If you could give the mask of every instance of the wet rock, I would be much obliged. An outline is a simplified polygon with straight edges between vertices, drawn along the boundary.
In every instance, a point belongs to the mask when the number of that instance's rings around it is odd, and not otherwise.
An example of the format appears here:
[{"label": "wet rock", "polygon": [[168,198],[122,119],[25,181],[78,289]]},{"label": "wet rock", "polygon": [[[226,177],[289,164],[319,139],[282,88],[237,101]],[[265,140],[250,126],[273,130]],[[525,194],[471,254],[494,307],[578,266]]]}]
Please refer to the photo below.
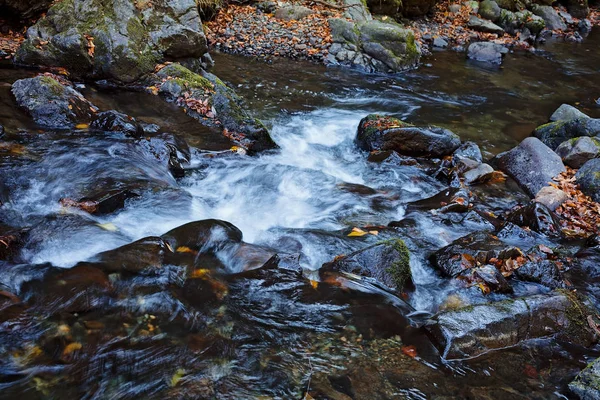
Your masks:
[{"label": "wet rock", "polygon": [[296,20],[300,20],[312,14],[314,12],[310,8],[298,5],[286,5],[276,10],[275,14],[275,18],[289,21]]},{"label": "wet rock", "polygon": [[88,123],[97,109],[78,92],[69,85],[60,82],[52,76],[42,75],[37,77],[18,80],[12,84],[12,92],[18,105],[26,110],[38,125],[50,128],[67,129],[79,123]]},{"label": "wet rock", "polygon": [[436,37],[433,41],[433,47],[442,48],[446,48],[448,47],[448,43],[445,39],[440,37]]},{"label": "wet rock", "polygon": [[516,345],[525,340],[551,336],[556,336],[560,339],[579,344],[589,344],[592,340],[592,335],[587,328],[585,308],[570,292],[558,291],[548,295],[539,295],[498,302],[490,304],[478,305],[441,313],[434,317],[435,325],[428,327],[444,359],[462,359],[475,357],[491,350],[500,349]]},{"label": "wet rock", "polygon": [[129,136],[136,137],[140,137],[144,136],[144,127],[132,117],[114,110],[110,110],[97,114],[97,115],[90,125],[91,128],[107,131],[121,132]]},{"label": "wet rock", "polygon": [[562,104],[558,109],[554,111],[550,118],[551,122],[570,120],[581,118],[589,118],[587,115],[580,111],[576,108],[567,104]]},{"label": "wet rock", "polygon": [[539,126],[534,130],[533,135],[539,139],[552,149],[556,149],[560,144],[568,140],[579,137],[586,136],[590,137],[600,135],[600,119],[589,118],[585,117],[570,120],[553,122]]},{"label": "wet rock", "polygon": [[562,273],[555,261],[547,260],[542,260],[540,261],[530,261],[519,267],[514,273],[517,278],[524,281],[538,283],[551,289],[556,289],[565,288],[566,286],[563,279]]},{"label": "wet rock", "polygon": [[134,82],[143,75],[152,72],[157,64],[165,60],[193,60],[205,68],[209,66],[208,48],[196,2],[192,0],[164,0],[159,4],[149,3],[139,6],[135,0],[122,0],[111,2],[100,0],[67,0],[56,3],[41,20],[27,30],[27,39],[16,52],[15,61],[19,64],[64,67],[76,78],[106,79],[127,83]]},{"label": "wet rock", "polygon": [[182,139],[170,134],[166,133],[161,136],[148,138],[143,138],[136,141],[136,150],[140,152],[146,153],[148,158],[154,158],[162,165],[176,178],[182,178],[185,174],[185,170],[184,165],[189,164],[190,154],[186,143]]},{"label": "wet rock", "polygon": [[600,157],[586,162],[578,171],[575,176],[577,184],[580,186],[581,190],[595,201],[600,203]]},{"label": "wet rock", "polygon": [[106,191],[89,197],[82,198],[77,201],[66,198],[60,200],[61,205],[68,207],[76,207],[91,214],[102,215],[108,214],[124,208],[127,200],[134,198],[139,197],[139,194],[133,191],[126,189],[125,190],[118,189]]},{"label": "wet rock", "polygon": [[372,114],[361,120],[355,142],[360,148],[367,151],[380,150],[393,150],[401,154],[412,156],[423,156],[438,157],[451,154],[460,146],[460,139],[457,135],[446,129],[434,126],[424,127],[417,127],[392,117],[388,117]]},{"label": "wet rock", "polygon": [[547,207],[550,211],[554,211],[563,203],[569,198],[567,194],[563,191],[557,188],[550,186],[543,187],[536,195],[535,201]]},{"label": "wet rock", "polygon": [[5,12],[21,19],[27,19],[36,17],[48,9],[53,2],[52,0],[0,0],[0,11]]},{"label": "wet rock", "polygon": [[470,194],[465,188],[448,188],[431,197],[410,203],[407,206],[406,212],[408,213],[417,210],[437,210],[438,213],[455,212],[464,212],[469,209],[470,199]]},{"label": "wet rock", "polygon": [[501,45],[495,43],[487,42],[477,42],[469,45],[467,52],[467,57],[475,61],[488,62],[494,64],[501,64],[503,55],[508,53],[508,49]]},{"label": "wet rock", "polygon": [[556,148],[555,152],[561,157],[565,165],[575,169],[579,168],[588,161],[594,158],[598,158],[600,155],[600,139],[589,137],[579,137],[564,142]]},{"label": "wet rock", "polygon": [[484,266],[476,267],[463,271],[459,276],[459,278],[465,280],[473,282],[480,282],[490,289],[491,292],[498,293],[512,293],[513,289],[508,282],[497,268],[491,265],[482,265]]},{"label": "wet rock", "polygon": [[[459,170],[464,171],[468,170],[470,166],[477,166],[482,163],[482,156],[481,151],[478,145],[473,142],[469,141],[462,144],[457,148],[453,154],[453,163]],[[465,167],[461,167],[461,163],[463,163]]]},{"label": "wet rock", "polygon": [[593,25],[589,19],[583,19],[581,20],[580,20],[577,26],[579,32],[583,34],[588,34],[592,31]]},{"label": "wet rock", "polygon": [[534,14],[541,17],[545,21],[546,27],[550,30],[566,30],[567,26],[556,10],[552,7],[548,5],[542,5],[534,4],[531,9]]},{"label": "wet rock", "polygon": [[189,222],[166,233],[161,236],[173,249],[184,247],[198,252],[211,248],[217,248],[226,243],[232,242],[239,243],[242,241],[242,232],[229,222],[213,219]]},{"label": "wet rock", "polygon": [[249,271],[263,267],[271,261],[277,265],[281,260],[280,258],[274,259],[276,255],[275,251],[266,247],[242,242],[240,243],[228,243],[216,251],[216,256],[223,264],[227,273],[239,273],[245,271]]},{"label": "wet rock", "polygon": [[94,257],[91,261],[99,264],[100,268],[107,272],[125,272],[138,273],[142,271],[151,271],[160,268],[164,265],[165,254],[172,253],[172,250],[164,239],[157,237],[147,237],[121,247],[101,253]]},{"label": "wet rock", "polygon": [[187,114],[196,119],[201,124],[219,129],[222,133],[239,146],[252,153],[277,148],[265,126],[258,120],[252,117],[244,110],[242,99],[230,88],[214,75],[206,72],[197,74],[179,64],[173,63],[163,68],[151,78],[152,82],[159,90],[159,94],[163,96],[169,101],[174,102],[185,110]]},{"label": "wet rock", "polygon": [[545,206],[537,202],[531,202],[529,205],[521,207],[513,212],[507,217],[507,221],[516,225],[523,227],[527,227],[534,231],[548,236],[555,237],[561,236],[561,226],[557,216]]},{"label": "wet rock", "polygon": [[555,177],[566,170],[559,156],[537,138],[529,137],[522,141],[518,146],[507,152],[497,155],[497,160],[498,168],[512,177],[523,190],[532,198]]},{"label": "wet rock", "polygon": [[17,259],[21,249],[25,243],[25,239],[27,234],[25,231],[12,228],[4,225],[0,223],[0,260],[9,261],[13,261]]},{"label": "wet rock", "polygon": [[490,21],[479,18],[475,16],[471,16],[468,22],[467,26],[472,29],[480,32],[489,33],[499,34],[500,35],[504,33],[504,29]]},{"label": "wet rock", "polygon": [[357,251],[348,255],[340,257],[330,263],[324,264],[320,270],[320,274],[324,274],[330,272],[339,272],[341,271],[372,278],[389,287],[401,291],[414,289],[414,285],[410,265],[410,254],[408,249],[402,240],[398,239],[388,240]]},{"label": "wet rock", "polygon": [[463,175],[465,182],[470,185],[476,184],[483,183],[487,181],[493,177],[494,170],[489,164],[483,163],[477,167],[466,172]]},{"label": "wet rock", "polygon": [[574,380],[568,385],[569,389],[581,400],[591,400],[600,399],[600,359],[597,359],[592,362],[576,376]]},{"label": "wet rock", "polygon": [[480,2],[478,11],[481,16],[482,17],[491,21],[496,22],[500,17],[501,9],[495,1],[491,0],[485,0]]}]

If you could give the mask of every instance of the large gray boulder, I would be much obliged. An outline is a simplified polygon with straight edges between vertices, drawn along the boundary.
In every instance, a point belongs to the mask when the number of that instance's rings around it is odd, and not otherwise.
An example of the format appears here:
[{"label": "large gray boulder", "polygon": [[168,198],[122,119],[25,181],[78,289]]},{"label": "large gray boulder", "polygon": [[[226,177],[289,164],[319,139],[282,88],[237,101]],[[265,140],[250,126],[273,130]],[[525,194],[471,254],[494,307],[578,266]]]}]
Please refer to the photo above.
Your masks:
[{"label": "large gray boulder", "polygon": [[329,19],[333,43],[329,49],[329,54],[326,60],[328,64],[337,64],[359,69],[368,72],[379,72],[392,73],[417,67],[420,57],[420,52],[415,41],[413,32],[394,22],[383,22],[374,20],[363,22],[353,22],[342,19]]},{"label": "large gray boulder", "polygon": [[572,168],[578,169],[586,162],[594,158],[600,157],[600,139],[585,136],[566,141],[559,145],[555,151],[562,159],[565,165],[567,165]]},{"label": "large gray boulder", "polygon": [[107,79],[127,83],[135,81],[143,75],[153,71],[157,64],[167,59],[184,61],[205,67],[210,64],[206,38],[203,31],[197,5],[194,0],[164,0],[142,3],[132,0],[64,0],[55,4],[41,20],[27,30],[27,39],[16,53],[15,61],[19,64],[64,67],[74,76],[97,79]]},{"label": "large gray boulder", "polygon": [[567,25],[554,8],[549,5],[542,5],[534,4],[531,9],[534,14],[542,18],[545,22],[547,28],[551,30],[567,30]]},{"label": "large gray boulder", "polygon": [[570,105],[566,104],[562,104],[559,108],[555,110],[553,114],[551,115],[550,120],[552,122],[568,120],[576,119],[581,118],[588,118],[590,117],[580,111],[576,108]]},{"label": "large gray boulder", "polygon": [[516,147],[509,151],[498,155],[497,160],[498,168],[512,177],[523,190],[531,197],[535,197],[539,190],[548,185],[551,180],[562,172],[566,170],[560,157],[547,146],[538,139],[534,137],[529,137],[524,140]]},{"label": "large gray boulder", "polygon": [[467,307],[438,314],[434,319],[435,324],[429,328],[443,357],[448,360],[472,358],[492,350],[514,346],[525,340],[539,338],[557,336],[561,339],[574,343],[588,345],[592,342],[593,335],[587,327],[585,308],[573,294],[561,290],[548,295],[538,295],[493,303]]},{"label": "large gray boulder", "polygon": [[88,123],[91,119],[97,108],[84,98],[84,96],[68,84],[61,83],[54,77],[50,75],[41,75],[36,77],[18,80],[13,83],[12,92],[18,105],[28,113],[38,125],[48,128],[68,129],[79,123]]},{"label": "large gray boulder", "polygon": [[469,45],[467,52],[467,57],[470,59],[475,61],[486,62],[494,64],[501,64],[504,54],[508,53],[508,49],[502,45],[490,42],[477,42]]},{"label": "large gray boulder", "polygon": [[555,149],[564,142],[571,139],[584,136],[596,136],[600,135],[600,119],[583,117],[574,119],[553,122],[539,126],[534,130],[533,135],[541,140],[545,144],[551,148]]},{"label": "large gray boulder", "polygon": [[451,154],[461,145],[460,139],[457,135],[446,129],[434,126],[422,127],[417,127],[392,117],[383,116],[372,114],[360,120],[356,140],[357,145],[362,149],[367,151],[380,150],[393,150],[403,155],[416,156],[427,156],[438,157]]},{"label": "large gray boulder", "polygon": [[586,162],[578,171],[575,176],[577,184],[578,184],[583,192],[591,197],[595,202],[600,202],[600,157]]}]

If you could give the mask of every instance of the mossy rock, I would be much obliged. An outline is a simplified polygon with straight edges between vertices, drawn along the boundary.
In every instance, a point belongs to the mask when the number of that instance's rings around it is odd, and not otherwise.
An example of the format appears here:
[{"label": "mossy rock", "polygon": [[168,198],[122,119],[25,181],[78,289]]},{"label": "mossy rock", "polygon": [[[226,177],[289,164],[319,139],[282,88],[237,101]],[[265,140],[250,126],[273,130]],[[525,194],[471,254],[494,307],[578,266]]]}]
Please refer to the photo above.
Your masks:
[{"label": "mossy rock", "polygon": [[538,127],[534,130],[533,135],[538,138],[549,147],[554,150],[562,143],[573,138],[585,136],[596,136],[600,135],[600,119],[583,117],[570,120],[558,121],[545,124]]},{"label": "mossy rock", "polygon": [[397,72],[417,67],[420,57],[420,52],[415,41],[413,32],[394,22],[383,22],[374,20],[358,25],[358,29],[360,33],[360,40],[363,52],[369,56],[385,65],[390,72]]},{"label": "mossy rock", "polygon": [[384,241],[383,241],[339,258],[332,262],[326,264],[321,268],[320,273],[325,274],[333,272],[347,272],[366,277],[372,278],[385,285],[398,291],[414,290],[414,284],[410,264],[410,253],[406,245],[403,240],[398,238]]},{"label": "mossy rock", "polygon": [[575,176],[577,184],[578,184],[583,192],[591,197],[595,202],[600,202],[600,158],[596,158],[586,162],[578,171]]}]

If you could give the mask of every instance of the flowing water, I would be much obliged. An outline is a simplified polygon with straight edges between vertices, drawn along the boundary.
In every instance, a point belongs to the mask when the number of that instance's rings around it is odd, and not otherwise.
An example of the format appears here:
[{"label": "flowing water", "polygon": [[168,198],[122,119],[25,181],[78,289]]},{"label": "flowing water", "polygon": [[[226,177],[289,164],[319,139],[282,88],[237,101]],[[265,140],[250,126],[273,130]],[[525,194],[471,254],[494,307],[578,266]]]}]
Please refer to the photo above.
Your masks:
[{"label": "flowing water", "polygon": [[[422,330],[406,315],[414,311],[436,312],[457,288],[437,276],[426,260],[430,253],[481,227],[408,205],[434,195],[447,187],[427,169],[414,165],[372,162],[353,143],[359,120],[372,112],[391,114],[413,123],[441,125],[480,145],[486,158],[515,146],[562,103],[574,103],[591,116],[600,117],[596,99],[600,94],[600,32],[596,31],[582,44],[550,43],[537,54],[509,54],[500,69],[466,61],[463,54],[436,52],[420,70],[397,76],[371,76],[296,62],[279,61],[271,64],[217,54],[215,72],[247,100],[250,109],[268,124],[279,149],[252,158],[229,151],[229,143],[160,100],[144,94],[81,88],[86,97],[102,109],[116,109],[158,126],[189,143],[191,156],[184,178],[176,180],[140,142],[121,135],[86,131],[39,131],[12,102],[9,83],[33,72],[0,68],[0,120],[8,130],[0,149],[0,223],[31,230],[18,264],[1,264],[0,288],[47,300],[21,311],[16,321],[0,333],[5,360],[0,361],[0,397],[45,398],[301,398],[307,390],[364,398],[564,398],[567,383],[595,352],[563,348],[551,340],[500,351],[463,363],[443,363]],[[228,221],[241,229],[245,241],[284,253],[299,253],[304,278],[294,271],[264,269],[220,276],[214,281],[185,280],[179,267],[170,266],[158,276],[110,277],[111,296],[93,292],[105,279],[58,272],[40,282],[40,271],[50,265],[74,272],[97,254],[145,237],[160,235],[187,222],[212,218]],[[337,256],[398,235],[411,249],[411,267],[417,290],[402,300],[371,282],[350,279],[333,285],[313,283],[318,267]],[[61,207],[60,198],[78,199],[108,189],[133,187],[141,194],[117,212],[99,216]],[[479,210],[501,213],[528,199],[510,180],[475,188]],[[56,312],[77,289],[97,305],[84,313]],[[379,236],[347,237],[351,227],[378,226]],[[408,344],[417,346],[418,356],[413,359],[403,350]],[[66,352],[66,342],[83,343],[83,349]],[[101,320],[101,333],[88,325]],[[75,282],[72,289],[60,289],[65,282]]]}]

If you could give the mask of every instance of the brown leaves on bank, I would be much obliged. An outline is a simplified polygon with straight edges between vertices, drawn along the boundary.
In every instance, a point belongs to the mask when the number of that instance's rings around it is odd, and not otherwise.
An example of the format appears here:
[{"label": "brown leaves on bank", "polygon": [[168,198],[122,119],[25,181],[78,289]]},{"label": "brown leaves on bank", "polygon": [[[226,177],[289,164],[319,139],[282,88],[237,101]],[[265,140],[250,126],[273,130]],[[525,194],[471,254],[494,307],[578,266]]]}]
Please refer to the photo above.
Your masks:
[{"label": "brown leaves on bank", "polygon": [[570,198],[555,210],[556,214],[562,217],[561,224],[563,228],[563,232],[571,236],[586,237],[591,235],[597,233],[600,225],[600,204],[594,201],[588,196],[583,193],[575,182],[574,176],[577,171],[567,167],[567,171],[554,178],[556,182],[549,185],[564,191]]}]

